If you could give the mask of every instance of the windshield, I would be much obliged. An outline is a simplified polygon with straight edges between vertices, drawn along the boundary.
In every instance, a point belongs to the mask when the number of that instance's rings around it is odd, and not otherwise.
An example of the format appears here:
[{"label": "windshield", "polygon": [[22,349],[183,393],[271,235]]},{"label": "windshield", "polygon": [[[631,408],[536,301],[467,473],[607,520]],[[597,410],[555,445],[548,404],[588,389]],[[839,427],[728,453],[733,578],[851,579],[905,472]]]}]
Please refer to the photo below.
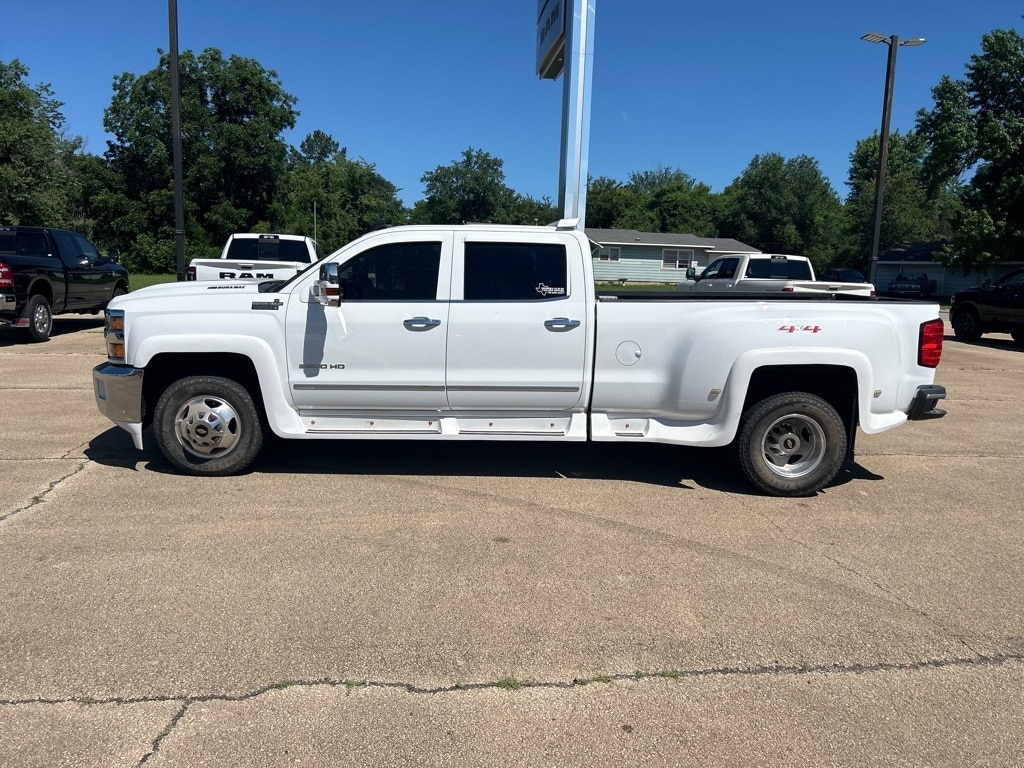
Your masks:
[{"label": "windshield", "polygon": [[257,238],[234,238],[228,248],[227,258],[232,260],[249,261],[285,261],[311,264],[312,257],[304,241],[300,240],[284,239],[274,236],[261,236]]},{"label": "windshield", "polygon": [[745,276],[749,278],[768,279],[811,280],[811,270],[809,262],[802,260],[775,258],[769,259],[750,259]]}]

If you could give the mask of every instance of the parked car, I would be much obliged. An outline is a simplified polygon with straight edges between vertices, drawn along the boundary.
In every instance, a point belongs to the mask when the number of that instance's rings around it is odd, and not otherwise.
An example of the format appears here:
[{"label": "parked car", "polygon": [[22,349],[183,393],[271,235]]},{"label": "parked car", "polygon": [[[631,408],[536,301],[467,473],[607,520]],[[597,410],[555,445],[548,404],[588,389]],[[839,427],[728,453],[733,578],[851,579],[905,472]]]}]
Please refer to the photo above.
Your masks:
[{"label": "parked car", "polygon": [[835,267],[829,269],[821,276],[820,280],[856,283],[868,283],[866,277],[859,271],[853,268],[847,267]]},{"label": "parked car", "polygon": [[297,235],[279,234],[237,233],[229,236],[219,258],[207,259],[193,259],[187,269],[187,280],[206,281],[259,282],[267,280],[287,280],[324,256],[318,244],[310,238]]},{"label": "parked car", "polygon": [[984,333],[1010,333],[1016,344],[1024,344],[1024,268],[1019,268],[996,280],[994,284],[989,281],[955,293],[951,298],[950,320],[956,337],[963,341],[975,341]]},{"label": "parked car", "polygon": [[30,226],[0,226],[0,324],[22,329],[26,339],[35,342],[44,342],[49,338],[52,327],[52,315],[56,313],[96,313],[102,311],[112,299],[129,291],[129,272],[118,263],[119,255],[113,250],[105,256],[81,234],[62,229]]},{"label": "parked car", "polygon": [[676,290],[686,292],[763,292],[842,294],[874,296],[875,290],[873,285],[862,282],[855,283],[817,279],[811,262],[806,256],[756,253],[738,253],[724,256],[715,260],[698,275],[694,267],[686,270],[686,280],[677,284]]},{"label": "parked car", "polygon": [[926,273],[899,273],[888,283],[887,294],[891,296],[914,298],[927,298],[933,295],[937,286],[937,282],[929,278]]}]

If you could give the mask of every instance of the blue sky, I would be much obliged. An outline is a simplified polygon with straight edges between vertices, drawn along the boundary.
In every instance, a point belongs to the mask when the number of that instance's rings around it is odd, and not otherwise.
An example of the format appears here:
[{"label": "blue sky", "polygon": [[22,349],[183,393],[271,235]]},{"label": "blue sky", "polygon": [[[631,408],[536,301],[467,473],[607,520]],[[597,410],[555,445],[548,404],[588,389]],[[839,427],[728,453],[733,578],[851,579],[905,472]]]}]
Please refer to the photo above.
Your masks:
[{"label": "blue sky", "polygon": [[[626,182],[630,172],[677,167],[718,192],[735,179],[758,153],[813,156],[840,196],[845,197],[849,157],[857,141],[880,129],[887,47],[858,39],[866,32],[928,39],[924,46],[899,50],[892,121],[893,131],[912,129],[917,109],[932,107],[931,89],[944,74],[960,78],[971,55],[980,52],[981,35],[996,28],[1024,30],[1024,5],[1010,0],[743,0],[697,3],[680,0],[597,0],[589,172]],[[503,159],[507,184],[522,194],[557,199],[562,81],[539,81],[534,73],[537,0],[312,0],[288,3],[264,0],[178,0],[179,50],[211,48],[256,59],[298,99],[299,121],[285,139],[295,145],[316,128],[332,135],[353,157],[366,159],[399,188],[407,205],[422,197],[422,173],[453,162],[470,145]],[[0,0],[0,60],[20,59],[30,70],[30,84],[49,83],[63,106],[67,133],[85,137],[87,150],[100,155],[107,147],[102,114],[111,101],[113,77],[123,72],[144,73],[157,65],[157,49],[168,50],[168,3],[157,0]]]}]

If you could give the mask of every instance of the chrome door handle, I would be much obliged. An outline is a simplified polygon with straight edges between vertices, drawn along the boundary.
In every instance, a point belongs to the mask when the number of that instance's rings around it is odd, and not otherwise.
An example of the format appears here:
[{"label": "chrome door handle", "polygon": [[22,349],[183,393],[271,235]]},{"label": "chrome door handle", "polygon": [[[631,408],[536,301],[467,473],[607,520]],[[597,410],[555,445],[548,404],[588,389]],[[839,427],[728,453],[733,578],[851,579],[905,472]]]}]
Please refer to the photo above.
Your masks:
[{"label": "chrome door handle", "polygon": [[580,324],[580,320],[572,320],[568,318],[561,317],[547,320],[544,324],[546,328],[553,330],[567,330],[578,327]]},{"label": "chrome door handle", "polygon": [[442,322],[438,319],[433,319],[425,317],[414,317],[403,321],[403,325],[408,329],[413,330],[425,330],[439,326]]}]

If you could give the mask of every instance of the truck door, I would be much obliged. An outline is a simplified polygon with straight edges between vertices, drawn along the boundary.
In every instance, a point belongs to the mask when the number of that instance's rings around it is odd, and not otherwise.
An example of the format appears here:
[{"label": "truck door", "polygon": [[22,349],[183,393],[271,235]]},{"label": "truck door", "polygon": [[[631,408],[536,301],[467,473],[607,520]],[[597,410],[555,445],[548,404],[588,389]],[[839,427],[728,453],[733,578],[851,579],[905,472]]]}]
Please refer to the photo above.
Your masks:
[{"label": "truck door", "polygon": [[993,315],[994,319],[1004,322],[1018,324],[1024,321],[1024,270],[1008,275],[997,282],[996,287],[992,292]]},{"label": "truck door", "polygon": [[93,269],[87,257],[81,250],[72,233],[63,231],[51,230],[51,234],[56,244],[63,267],[63,271],[66,283],[66,293],[62,296],[55,291],[54,302],[56,312],[64,309],[73,310],[87,306],[93,302],[94,286],[92,276]]},{"label": "truck door", "polygon": [[570,411],[581,402],[590,329],[583,268],[575,241],[556,234],[529,237],[508,233],[462,235],[455,245],[453,296],[449,318],[446,379],[449,406],[454,410]]},{"label": "truck door", "polygon": [[734,287],[736,275],[739,264],[739,257],[723,257],[712,262],[703,272],[701,278],[694,287],[694,290],[713,291],[729,290]]},{"label": "truck door", "polygon": [[305,296],[289,304],[287,323],[288,378],[293,401],[300,411],[325,412],[435,411],[447,409],[444,374],[452,243],[451,232],[437,232],[411,242],[396,235],[390,242],[387,237],[344,261],[339,268],[343,297],[339,307],[325,307]]},{"label": "truck door", "polygon": [[81,284],[89,305],[94,306],[102,305],[109,301],[112,295],[117,275],[109,263],[105,261],[96,247],[84,237],[76,233],[71,233],[83,258],[75,269],[69,269],[69,274],[73,272],[76,280]]}]

